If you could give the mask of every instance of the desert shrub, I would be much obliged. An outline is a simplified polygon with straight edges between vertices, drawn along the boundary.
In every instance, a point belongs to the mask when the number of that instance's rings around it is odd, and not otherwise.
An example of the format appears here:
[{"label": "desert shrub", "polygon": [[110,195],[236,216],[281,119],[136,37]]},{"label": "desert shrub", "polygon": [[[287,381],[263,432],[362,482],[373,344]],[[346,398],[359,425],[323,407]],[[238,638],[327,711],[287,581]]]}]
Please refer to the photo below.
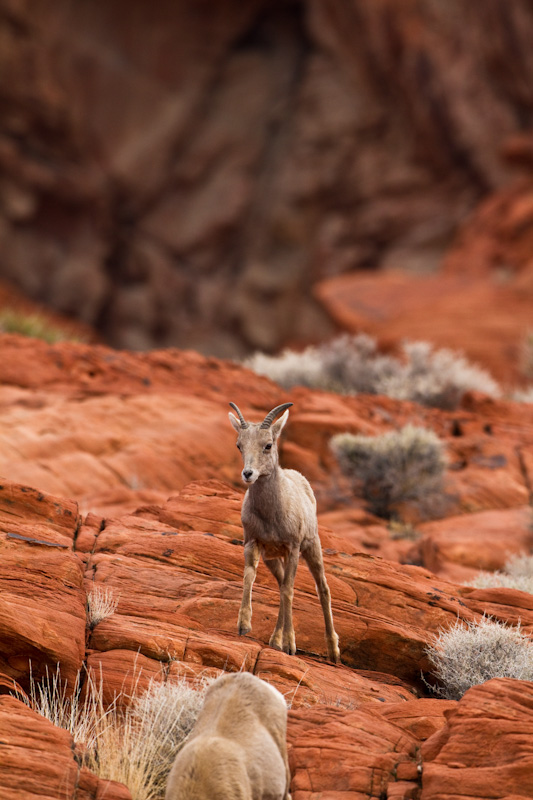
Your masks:
[{"label": "desert shrub", "polygon": [[481,572],[465,584],[477,588],[509,588],[518,590],[528,592],[533,594],[533,555],[516,555],[509,558],[502,571],[490,572]]},{"label": "desert shrub", "polygon": [[468,362],[464,356],[447,349],[433,350],[431,344],[424,342],[413,342],[404,344],[403,348],[405,362],[395,374],[383,380],[381,387],[381,393],[397,399],[414,401],[423,405],[453,410],[459,404],[466,391],[475,390],[491,396],[499,396],[499,386],[486,371]]},{"label": "desert shrub", "polygon": [[286,389],[297,385],[312,388],[327,388],[326,381],[317,347],[309,347],[300,353],[287,349],[277,356],[273,356],[258,352],[246,359],[243,363],[257,374],[266,376]]},{"label": "desert shrub", "polygon": [[46,317],[34,313],[30,314],[8,308],[4,308],[0,310],[0,333],[16,333],[25,336],[41,339],[51,344],[61,341],[70,340],[78,341],[80,337],[74,335],[70,332],[51,323]]},{"label": "desert shrub", "polygon": [[87,624],[89,628],[93,628],[100,622],[113,615],[118,605],[118,598],[114,598],[113,589],[95,584],[93,588],[87,593],[86,610]]},{"label": "desert shrub", "polygon": [[533,387],[532,386],[522,389],[517,389],[511,393],[510,399],[516,402],[529,403],[533,403]]},{"label": "desert shrub", "polygon": [[373,437],[346,433],[333,436],[331,446],[342,470],[352,481],[356,492],[361,492],[371,510],[379,516],[389,518],[399,504],[406,502],[416,502],[423,511],[427,511],[438,495],[442,496],[444,471],[446,466],[446,461],[443,444],[433,431],[419,427],[408,425],[398,431],[392,431]]},{"label": "desert shrub", "polygon": [[134,800],[158,800],[164,796],[166,780],[176,755],[191,731],[202,705],[206,686],[192,689],[183,678],[176,682],[162,683],[151,681],[146,691],[140,694],[124,712],[112,716],[112,724],[107,724],[100,733],[87,765],[102,777],[124,783],[129,789]]},{"label": "desert shrub", "polygon": [[426,651],[434,667],[433,673],[441,685],[433,690],[447,699],[460,699],[469,688],[497,677],[505,677],[531,681],[533,677],[533,644],[529,638],[521,632],[520,625],[513,627],[485,616],[478,622],[466,622],[457,620],[451,628],[440,632],[435,639],[435,643],[427,647]]},{"label": "desert shrub", "polygon": [[394,519],[389,522],[388,527],[389,535],[392,540],[402,540],[417,541],[422,537],[422,533],[410,522],[406,522],[398,519]]},{"label": "desert shrub", "polygon": [[92,674],[87,675],[83,693],[79,674],[72,694],[61,679],[59,668],[51,676],[48,672],[40,683],[31,678],[29,695],[20,697],[29,706],[58,726],[69,730],[75,742],[83,745],[86,766],[102,778],[124,783],[130,790],[133,800],[160,800],[163,796],[167,776],[177,753],[191,731],[200,710],[209,681],[201,680],[192,688],[183,678],[162,683],[152,680],[144,691],[136,693],[130,698],[118,697],[107,707],[103,700],[102,681],[95,679]]},{"label": "desert shrub", "polygon": [[300,353],[286,349],[279,357],[257,353],[246,360],[245,364],[257,373],[269,377],[285,388],[300,385],[344,393],[362,393],[387,395],[394,398],[447,409],[455,408],[467,390],[477,390],[496,397],[499,393],[499,386],[484,370],[471,364],[461,355],[445,349],[433,350],[430,344],[423,342],[404,343],[401,359],[379,353],[374,339],[364,334],[354,336],[344,335],[326,344],[308,348]]}]

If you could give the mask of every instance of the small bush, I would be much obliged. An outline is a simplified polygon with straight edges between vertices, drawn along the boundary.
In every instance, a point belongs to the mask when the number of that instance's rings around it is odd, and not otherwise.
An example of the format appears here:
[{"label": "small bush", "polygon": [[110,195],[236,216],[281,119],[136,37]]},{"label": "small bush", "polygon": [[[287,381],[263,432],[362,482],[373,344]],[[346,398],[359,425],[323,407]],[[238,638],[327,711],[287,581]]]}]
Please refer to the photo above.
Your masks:
[{"label": "small bush", "polygon": [[[183,678],[163,683],[152,680],[147,689],[130,698],[118,697],[108,706],[104,705],[102,681],[95,680],[92,674],[87,675],[83,693],[79,673],[72,695],[61,678],[59,668],[39,682],[30,677],[30,694],[20,698],[36,711],[56,725],[69,730],[76,743],[83,745],[86,766],[102,778],[124,783],[130,790],[133,800],[160,800],[163,796],[167,776],[177,753],[191,731],[200,710],[209,681],[200,679],[193,689]],[[124,709],[121,701],[130,701]]]},{"label": "small bush", "polygon": [[86,609],[87,623],[88,627],[92,629],[100,622],[113,615],[118,605],[118,598],[114,598],[112,589],[95,584],[93,588],[87,593]]},{"label": "small bush", "polygon": [[533,403],[533,387],[531,386],[524,389],[519,389],[512,392],[510,399],[516,402],[527,403]]},{"label": "small bush", "polygon": [[123,783],[128,787],[134,800],[158,800],[164,796],[166,780],[176,755],[191,731],[202,705],[207,684],[193,690],[184,679],[175,682],[162,684],[152,680],[146,691],[139,695],[122,714],[113,714],[110,723],[103,728],[91,753],[87,766],[102,777]]},{"label": "small bush", "polygon": [[470,581],[466,582],[465,585],[477,588],[509,588],[533,594],[533,556],[529,555],[515,555],[508,560],[505,565],[503,571],[489,572],[481,572]]},{"label": "small bush", "polygon": [[0,333],[16,333],[25,336],[41,339],[50,344],[62,341],[79,341],[80,337],[74,335],[66,330],[54,325],[44,316],[37,314],[30,314],[8,308],[0,309]]},{"label": "small bush", "polygon": [[478,622],[466,622],[457,620],[451,628],[438,634],[433,645],[428,646],[426,651],[434,667],[433,673],[442,685],[434,691],[447,699],[460,699],[469,688],[497,677],[505,677],[531,681],[533,677],[533,644],[529,638],[521,632],[520,625],[513,627],[485,616]]},{"label": "small bush", "polygon": [[399,359],[378,353],[376,341],[363,333],[357,336],[344,335],[326,344],[308,348],[300,353],[287,350],[277,357],[258,353],[245,360],[246,365],[257,373],[269,377],[285,388],[299,385],[350,394],[362,393],[387,395],[394,398],[447,409],[456,408],[466,390],[477,390],[497,397],[500,392],[498,385],[484,370],[471,364],[461,355],[445,349],[433,350],[430,344],[423,342],[406,343],[403,347],[403,357]]},{"label": "small bush", "polygon": [[500,392],[498,385],[487,372],[476,366],[469,363],[465,357],[447,349],[433,350],[430,344],[425,342],[413,342],[404,344],[403,351],[407,360],[396,373],[382,382],[382,393],[400,400],[409,400],[427,406],[449,409],[456,408],[465,393],[471,389],[492,396],[498,396]]},{"label": "small bush", "polygon": [[374,513],[389,519],[399,504],[406,502],[416,502],[422,511],[427,511],[443,489],[443,477],[446,464],[443,444],[433,431],[410,425],[398,431],[388,432],[379,436],[371,437],[346,433],[333,436],[331,446],[342,470],[352,481],[356,492],[360,491]]}]

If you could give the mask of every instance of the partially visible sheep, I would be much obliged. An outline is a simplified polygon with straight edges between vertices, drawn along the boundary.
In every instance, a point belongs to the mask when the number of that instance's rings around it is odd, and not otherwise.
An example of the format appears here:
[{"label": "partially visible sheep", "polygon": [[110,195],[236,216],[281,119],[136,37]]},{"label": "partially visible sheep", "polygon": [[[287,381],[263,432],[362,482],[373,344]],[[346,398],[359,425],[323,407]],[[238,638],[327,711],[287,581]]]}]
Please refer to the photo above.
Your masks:
[{"label": "partially visible sheep", "polygon": [[290,800],[289,788],[290,780],[286,746],[287,707],[284,697],[274,687],[249,673],[238,673],[222,675],[207,690],[203,707],[187,742],[177,755],[168,778],[165,800]]}]

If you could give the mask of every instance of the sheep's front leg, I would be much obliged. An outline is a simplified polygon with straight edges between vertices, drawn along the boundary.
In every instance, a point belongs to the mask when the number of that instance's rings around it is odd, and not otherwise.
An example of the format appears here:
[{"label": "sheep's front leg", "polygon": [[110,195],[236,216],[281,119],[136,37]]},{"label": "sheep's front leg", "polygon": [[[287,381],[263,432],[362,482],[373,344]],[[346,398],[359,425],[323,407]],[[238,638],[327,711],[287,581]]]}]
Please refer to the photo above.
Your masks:
[{"label": "sheep's front leg", "polygon": [[283,579],[280,592],[282,604],[283,616],[282,650],[287,653],[293,655],[296,653],[296,647],[292,613],[294,588],[294,584],[299,557],[299,547],[292,549],[286,559]]},{"label": "sheep's front leg", "polygon": [[283,626],[284,618],[282,592],[282,587],[284,576],[284,569],[280,558],[264,559],[264,563],[277,580],[279,590],[280,598],[278,617],[274,631],[270,638],[269,643],[270,647],[280,650],[282,649],[283,635]]},{"label": "sheep's front leg", "polygon": [[238,631],[240,635],[244,635],[251,631],[252,605],[251,606],[252,593],[252,589],[255,578],[260,555],[259,549],[254,541],[245,543],[244,552],[244,557],[245,561],[243,585],[243,593],[241,606],[238,621]]}]

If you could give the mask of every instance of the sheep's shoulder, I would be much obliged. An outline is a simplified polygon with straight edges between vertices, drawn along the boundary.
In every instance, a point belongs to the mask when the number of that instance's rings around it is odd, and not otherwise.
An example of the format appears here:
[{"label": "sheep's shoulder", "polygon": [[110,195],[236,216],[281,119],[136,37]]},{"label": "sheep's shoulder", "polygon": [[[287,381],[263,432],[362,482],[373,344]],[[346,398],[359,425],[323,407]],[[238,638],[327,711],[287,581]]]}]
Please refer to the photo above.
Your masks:
[{"label": "sheep's shoulder", "polygon": [[282,474],[286,490],[291,495],[299,499],[303,498],[306,505],[308,501],[315,510],[316,508],[316,500],[312,489],[307,479],[298,471],[291,469],[283,469]]}]

